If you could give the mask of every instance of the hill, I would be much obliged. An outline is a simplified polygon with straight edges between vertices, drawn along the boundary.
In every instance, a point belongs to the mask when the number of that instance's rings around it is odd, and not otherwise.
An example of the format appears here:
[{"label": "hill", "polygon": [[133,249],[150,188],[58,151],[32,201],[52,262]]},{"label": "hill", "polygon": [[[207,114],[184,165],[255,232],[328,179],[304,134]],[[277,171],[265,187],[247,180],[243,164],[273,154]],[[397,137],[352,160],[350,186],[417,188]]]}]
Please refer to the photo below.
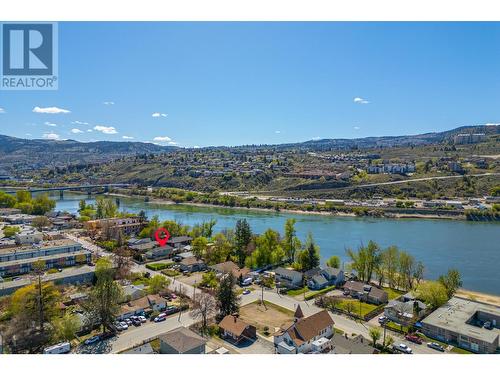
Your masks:
[{"label": "hill", "polygon": [[155,154],[173,151],[177,147],[167,146],[160,146],[152,143],[132,142],[116,142],[102,141],[85,143],[72,140],[44,140],[38,139],[30,140],[0,135],[0,168],[9,169],[13,167],[17,169],[31,169],[51,166],[53,167],[76,163],[90,163],[107,161],[126,156],[141,154]]}]

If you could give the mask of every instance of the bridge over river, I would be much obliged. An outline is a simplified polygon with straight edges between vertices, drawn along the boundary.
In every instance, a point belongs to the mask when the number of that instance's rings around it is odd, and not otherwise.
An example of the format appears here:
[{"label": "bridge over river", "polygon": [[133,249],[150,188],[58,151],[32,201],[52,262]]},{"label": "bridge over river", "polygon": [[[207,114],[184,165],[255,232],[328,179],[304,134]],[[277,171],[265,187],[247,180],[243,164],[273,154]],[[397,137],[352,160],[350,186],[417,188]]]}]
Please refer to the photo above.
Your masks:
[{"label": "bridge over river", "polygon": [[[131,185],[127,184],[113,183],[115,184],[99,184],[77,185],[60,186],[52,187],[29,188],[23,189],[33,193],[44,192],[59,191],[61,199],[63,196],[64,192],[69,190],[74,191],[86,191],[89,195],[97,189],[103,189],[104,194],[108,192],[110,188],[119,187],[127,187]],[[5,193],[12,194],[16,194],[17,190],[11,190],[9,191],[5,191]]]}]

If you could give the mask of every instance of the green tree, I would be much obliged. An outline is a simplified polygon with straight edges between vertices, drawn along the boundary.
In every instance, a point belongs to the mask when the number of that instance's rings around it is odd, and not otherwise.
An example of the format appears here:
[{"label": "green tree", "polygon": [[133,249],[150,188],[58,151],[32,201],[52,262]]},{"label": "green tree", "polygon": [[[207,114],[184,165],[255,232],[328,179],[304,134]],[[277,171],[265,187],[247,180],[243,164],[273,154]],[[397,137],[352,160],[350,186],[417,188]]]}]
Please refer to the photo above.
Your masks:
[{"label": "green tree", "polygon": [[106,199],[99,196],[96,200],[96,218],[98,219],[109,218],[113,218],[118,216],[118,208],[114,201],[110,199]]},{"label": "green tree", "polygon": [[377,327],[371,327],[369,330],[369,334],[371,338],[373,343],[373,347],[376,347],[376,342],[380,339],[381,335],[381,330]]},{"label": "green tree", "polygon": [[256,268],[271,264],[275,264],[279,262],[284,258],[285,254],[280,241],[279,233],[271,229],[268,229],[261,235],[257,237],[255,241],[256,247],[252,254],[246,258],[246,265],[251,268]]},{"label": "green tree", "polygon": [[207,287],[205,288],[213,289],[217,287],[218,283],[218,281],[215,273],[213,272],[207,272],[202,275],[202,279],[200,283],[200,286]]},{"label": "green tree", "polygon": [[305,247],[299,255],[298,261],[301,266],[302,271],[307,271],[319,266],[320,262],[320,258],[319,247],[315,244],[311,233],[309,233],[307,238]]},{"label": "green tree", "polygon": [[149,279],[149,285],[148,290],[150,294],[154,294],[158,293],[163,290],[170,285],[170,280],[165,277],[165,276],[157,274],[158,275],[155,275]]},{"label": "green tree", "polygon": [[39,230],[40,231],[44,228],[50,226],[51,224],[50,220],[45,216],[36,216],[32,221],[32,226]]},{"label": "green tree", "polygon": [[445,304],[448,300],[448,296],[447,291],[443,284],[439,282],[435,281],[424,281],[417,286],[415,290],[415,296],[419,299],[423,301],[432,308],[437,308]]},{"label": "green tree", "polygon": [[10,208],[14,207],[17,201],[15,197],[2,191],[0,191],[0,207],[3,208]]},{"label": "green tree", "polygon": [[11,237],[20,232],[20,228],[17,226],[7,226],[3,228],[3,233],[5,237]]},{"label": "green tree", "polygon": [[32,214],[37,215],[43,215],[51,211],[55,208],[56,204],[57,203],[53,200],[49,198],[48,194],[41,194],[43,195],[38,195],[32,202],[33,207],[32,210]]},{"label": "green tree", "polygon": [[438,281],[445,287],[447,294],[448,298],[452,298],[455,293],[462,285],[461,275],[457,269],[449,269],[447,274],[439,276]]},{"label": "green tree", "polygon": [[203,258],[206,253],[208,245],[208,241],[207,238],[203,237],[197,237],[196,239],[195,237],[191,244],[193,254],[198,258]]},{"label": "green tree", "polygon": [[16,192],[16,199],[18,203],[32,202],[30,201],[32,200],[31,193],[28,191],[24,190],[20,190]]},{"label": "green tree", "polygon": [[397,283],[397,274],[399,267],[399,249],[395,246],[390,246],[381,253],[381,269],[383,270],[385,279],[391,288],[395,287]]},{"label": "green tree", "polygon": [[114,280],[114,271],[111,260],[107,258],[100,258],[96,263],[95,273],[96,279],[96,284],[91,290],[89,297],[84,305],[90,325],[98,324],[102,326],[103,333],[107,327],[110,327],[118,314],[120,310],[119,302],[123,300],[123,296],[121,288]]},{"label": "green tree", "polygon": [[285,223],[285,233],[283,242],[283,246],[286,256],[291,262],[295,261],[296,252],[299,247],[296,246],[300,244],[300,242],[296,236],[296,231],[295,227],[296,219],[290,217]]},{"label": "green tree", "polygon": [[499,195],[500,197],[500,185],[496,185],[498,186],[493,187],[490,192],[492,196],[498,197]]},{"label": "green tree", "polygon": [[238,261],[239,266],[242,267],[244,266],[247,253],[246,253],[248,245],[249,245],[252,237],[252,234],[250,226],[246,219],[241,219],[237,221],[235,229],[235,245],[236,257]]},{"label": "green tree", "polygon": [[60,301],[60,293],[54,285],[54,284],[50,282],[42,283],[34,283],[16,290],[11,298],[9,308],[11,313],[16,316],[23,316],[29,321],[38,323],[38,326],[42,332],[45,323],[50,322],[59,312],[58,304]]},{"label": "green tree", "polygon": [[236,292],[235,286],[236,284],[236,279],[232,273],[225,274],[225,276],[221,278],[219,286],[216,293],[216,297],[218,314],[217,316],[219,321],[223,319],[225,316],[234,314],[239,312],[239,298]]},{"label": "green tree", "polygon": [[341,265],[340,259],[339,257],[334,255],[335,256],[331,256],[326,262],[326,264],[328,267],[337,268],[337,269],[340,268],[340,263]]},{"label": "green tree", "polygon": [[59,318],[55,318],[52,323],[54,329],[53,336],[56,341],[70,341],[76,337],[76,333],[80,330],[81,326],[80,321],[76,315],[66,312],[63,316]]}]

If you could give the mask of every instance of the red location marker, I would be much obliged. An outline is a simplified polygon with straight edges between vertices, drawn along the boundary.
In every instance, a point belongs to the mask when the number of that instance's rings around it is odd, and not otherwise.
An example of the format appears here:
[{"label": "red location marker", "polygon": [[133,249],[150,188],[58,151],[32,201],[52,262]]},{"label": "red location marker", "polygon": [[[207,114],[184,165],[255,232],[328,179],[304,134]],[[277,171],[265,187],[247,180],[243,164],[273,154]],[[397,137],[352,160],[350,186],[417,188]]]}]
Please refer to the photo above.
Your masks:
[{"label": "red location marker", "polygon": [[[161,247],[165,246],[167,242],[170,237],[170,233],[164,228],[160,228],[156,230],[155,234],[155,238],[158,243]],[[165,235],[161,236],[162,232]]]}]

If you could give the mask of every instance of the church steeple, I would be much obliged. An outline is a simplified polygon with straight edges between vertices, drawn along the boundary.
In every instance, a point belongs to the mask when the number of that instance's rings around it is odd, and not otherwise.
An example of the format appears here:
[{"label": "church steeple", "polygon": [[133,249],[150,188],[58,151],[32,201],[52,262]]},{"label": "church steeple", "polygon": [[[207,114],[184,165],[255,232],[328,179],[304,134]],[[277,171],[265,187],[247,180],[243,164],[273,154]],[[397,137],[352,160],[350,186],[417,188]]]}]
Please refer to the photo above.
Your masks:
[{"label": "church steeple", "polygon": [[294,315],[295,321],[297,321],[303,318],[304,316],[304,315],[300,306],[300,303],[299,305],[298,303],[297,308]]}]

